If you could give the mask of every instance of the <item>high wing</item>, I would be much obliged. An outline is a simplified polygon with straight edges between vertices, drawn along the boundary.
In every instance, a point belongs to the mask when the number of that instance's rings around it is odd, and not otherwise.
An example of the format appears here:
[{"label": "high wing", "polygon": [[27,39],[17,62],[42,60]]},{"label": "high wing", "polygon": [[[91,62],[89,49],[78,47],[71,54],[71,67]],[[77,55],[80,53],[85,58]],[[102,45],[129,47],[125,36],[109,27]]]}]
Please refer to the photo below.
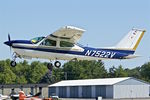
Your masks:
[{"label": "high wing", "polygon": [[51,34],[49,36],[57,38],[65,39],[71,41],[69,42],[75,43],[79,40],[83,33],[84,32],[86,31],[83,29],[78,28],[73,26],[66,26],[64,27],[63,27]]}]

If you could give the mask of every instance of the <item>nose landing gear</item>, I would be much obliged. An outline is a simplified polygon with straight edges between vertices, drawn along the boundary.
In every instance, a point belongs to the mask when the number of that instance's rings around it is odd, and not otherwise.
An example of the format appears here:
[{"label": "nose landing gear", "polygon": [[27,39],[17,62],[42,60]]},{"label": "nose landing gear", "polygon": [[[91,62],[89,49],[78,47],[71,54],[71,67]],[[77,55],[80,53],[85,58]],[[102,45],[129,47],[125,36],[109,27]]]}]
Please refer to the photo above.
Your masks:
[{"label": "nose landing gear", "polygon": [[16,60],[17,56],[18,57],[16,53],[13,53],[12,58],[13,59],[10,63],[11,67],[15,67],[17,65]]}]

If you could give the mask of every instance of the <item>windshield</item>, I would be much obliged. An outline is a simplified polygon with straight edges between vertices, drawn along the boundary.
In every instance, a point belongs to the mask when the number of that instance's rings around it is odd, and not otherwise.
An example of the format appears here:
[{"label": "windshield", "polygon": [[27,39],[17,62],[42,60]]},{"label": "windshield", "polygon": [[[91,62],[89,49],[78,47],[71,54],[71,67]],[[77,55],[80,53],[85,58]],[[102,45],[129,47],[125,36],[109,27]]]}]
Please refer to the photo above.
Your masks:
[{"label": "windshield", "polygon": [[46,37],[37,37],[32,39],[31,38],[31,42],[35,44],[39,42]]}]

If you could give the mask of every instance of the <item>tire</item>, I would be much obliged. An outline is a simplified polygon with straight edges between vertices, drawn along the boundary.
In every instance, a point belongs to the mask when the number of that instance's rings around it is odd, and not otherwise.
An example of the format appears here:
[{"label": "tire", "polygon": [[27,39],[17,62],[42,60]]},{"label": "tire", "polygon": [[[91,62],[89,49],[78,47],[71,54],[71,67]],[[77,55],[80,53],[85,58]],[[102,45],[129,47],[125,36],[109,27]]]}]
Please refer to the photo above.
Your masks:
[{"label": "tire", "polygon": [[55,67],[60,68],[61,64],[59,61],[57,61],[54,63]]},{"label": "tire", "polygon": [[53,64],[52,63],[48,63],[47,66],[48,69],[52,71],[53,67]]},{"label": "tire", "polygon": [[11,67],[14,67],[18,64],[14,61],[11,61],[10,63]]}]

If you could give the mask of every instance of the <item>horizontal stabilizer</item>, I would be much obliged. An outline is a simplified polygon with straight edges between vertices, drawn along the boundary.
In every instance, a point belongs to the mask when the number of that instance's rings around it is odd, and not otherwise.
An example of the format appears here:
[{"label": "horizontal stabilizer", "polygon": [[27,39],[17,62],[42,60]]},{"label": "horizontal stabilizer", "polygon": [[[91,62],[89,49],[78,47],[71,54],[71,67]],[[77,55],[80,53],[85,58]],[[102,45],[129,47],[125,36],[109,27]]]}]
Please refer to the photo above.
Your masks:
[{"label": "horizontal stabilizer", "polygon": [[140,55],[129,55],[123,58],[126,59],[130,59],[134,58],[141,57]]}]

